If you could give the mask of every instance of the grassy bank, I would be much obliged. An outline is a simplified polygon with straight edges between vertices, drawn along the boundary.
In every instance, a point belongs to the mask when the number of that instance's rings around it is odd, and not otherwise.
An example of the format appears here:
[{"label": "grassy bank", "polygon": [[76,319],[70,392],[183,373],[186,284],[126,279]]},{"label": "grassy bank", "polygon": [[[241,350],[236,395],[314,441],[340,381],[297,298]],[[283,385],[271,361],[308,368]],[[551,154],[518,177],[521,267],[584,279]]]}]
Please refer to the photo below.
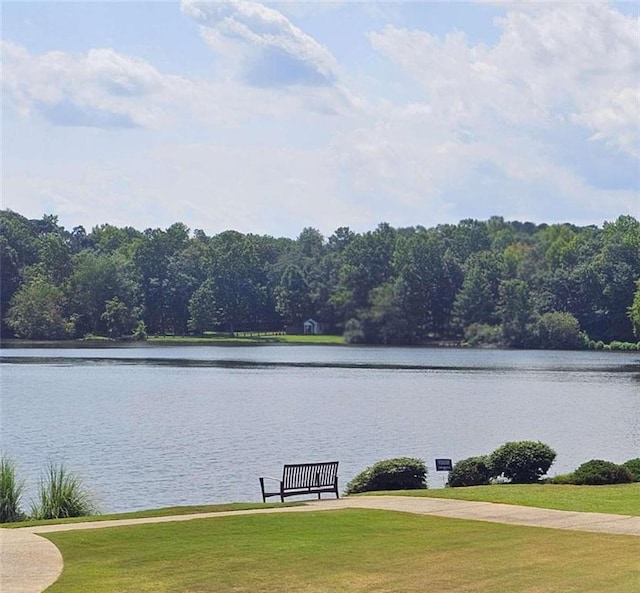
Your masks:
[{"label": "grassy bank", "polygon": [[542,484],[520,485],[505,484],[489,486],[419,490],[388,492],[388,494],[452,499],[502,503],[571,511],[596,512],[640,516],[640,483],[594,486],[585,486]]},{"label": "grassy bank", "polygon": [[520,527],[391,512],[348,509],[339,511],[295,514],[231,516],[177,523],[46,534],[63,553],[65,564],[61,579],[47,591],[51,593],[173,592],[177,591],[231,593],[276,591],[316,593],[341,592],[450,592],[501,593],[508,591],[547,593],[568,592],[593,593],[607,591],[626,593],[637,592],[637,559],[640,548],[639,538]]},{"label": "grassy bank", "polygon": [[180,506],[121,513],[95,515],[62,519],[38,520],[30,520],[0,524],[4,528],[16,528],[57,524],[68,524],[88,522],[96,522],[112,520],[147,518],[182,515],[222,512],[269,508],[275,507],[296,506],[303,504],[303,502],[292,502],[288,503],[232,503],[212,505],[188,506]]},{"label": "grassy bank", "polygon": [[202,337],[160,336],[149,337],[146,343],[153,344],[172,344],[179,345],[183,344],[212,345],[218,345],[267,344],[271,343],[276,344],[303,344],[336,345],[344,344],[344,340],[342,336],[325,335],[297,335],[275,334],[260,334],[253,332],[242,332],[233,336],[222,334],[214,334]]}]

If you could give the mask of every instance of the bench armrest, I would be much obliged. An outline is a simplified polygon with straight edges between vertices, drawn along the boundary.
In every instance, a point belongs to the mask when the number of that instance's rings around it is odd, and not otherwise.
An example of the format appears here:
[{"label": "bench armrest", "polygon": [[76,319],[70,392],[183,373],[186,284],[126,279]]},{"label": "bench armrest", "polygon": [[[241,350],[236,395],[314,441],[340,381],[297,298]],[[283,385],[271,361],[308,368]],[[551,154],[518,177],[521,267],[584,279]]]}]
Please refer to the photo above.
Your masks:
[{"label": "bench armrest", "polygon": [[270,480],[279,483],[279,491],[281,494],[283,485],[282,480],[273,477],[267,476],[258,477],[259,479],[262,494],[263,502],[266,502],[266,497],[276,495],[278,494],[273,492],[269,493],[265,491],[265,480]]},{"label": "bench armrest", "polygon": [[259,478],[261,481],[265,479],[274,480],[272,481],[281,482],[283,481],[281,479],[269,476],[263,476]]}]

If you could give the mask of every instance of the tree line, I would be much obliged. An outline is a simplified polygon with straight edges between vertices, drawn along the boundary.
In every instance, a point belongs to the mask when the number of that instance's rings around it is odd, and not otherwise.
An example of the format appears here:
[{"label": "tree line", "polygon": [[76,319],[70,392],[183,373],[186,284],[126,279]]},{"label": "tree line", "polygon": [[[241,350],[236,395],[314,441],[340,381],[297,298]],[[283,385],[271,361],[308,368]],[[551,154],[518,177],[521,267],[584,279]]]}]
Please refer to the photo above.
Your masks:
[{"label": "tree line", "polygon": [[455,224],[395,228],[386,223],[361,234],[342,226],[327,238],[314,228],[304,228],[296,239],[227,231],[211,236],[178,222],[165,229],[138,229],[102,224],[87,232],[81,225],[67,231],[52,214],[33,221],[9,209],[0,211],[1,320],[3,336],[30,339],[70,339],[91,335],[115,338],[151,335],[201,335],[206,331],[279,330],[300,328],[307,317],[320,321],[326,333],[342,334],[351,343],[414,344],[448,341],[516,347],[572,348],[591,342],[634,341],[640,337],[640,223],[629,215],[598,227],[509,221],[497,216],[484,221],[468,219]]}]

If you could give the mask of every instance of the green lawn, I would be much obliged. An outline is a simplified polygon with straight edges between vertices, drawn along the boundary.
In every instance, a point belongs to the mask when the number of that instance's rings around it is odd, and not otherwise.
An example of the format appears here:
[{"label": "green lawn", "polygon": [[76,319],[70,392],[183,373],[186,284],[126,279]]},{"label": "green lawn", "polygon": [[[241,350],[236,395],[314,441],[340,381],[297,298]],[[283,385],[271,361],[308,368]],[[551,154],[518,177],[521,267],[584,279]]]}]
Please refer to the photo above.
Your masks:
[{"label": "green lawn", "polygon": [[231,511],[246,510],[288,506],[299,506],[305,502],[290,502],[285,504],[279,503],[234,503],[211,505],[189,506],[170,507],[123,513],[85,516],[65,519],[33,520],[0,524],[4,528],[17,528],[44,525],[100,521],[168,516]]},{"label": "green lawn", "polygon": [[640,483],[629,484],[594,486],[583,486],[544,484],[518,485],[506,484],[486,486],[388,492],[387,494],[417,496],[503,503],[562,510],[609,513],[640,516]]},{"label": "green lawn", "polygon": [[65,563],[63,574],[47,593],[145,593],[204,593],[273,593],[348,593],[352,592],[389,593],[419,592],[494,593],[637,593],[640,538],[522,527],[384,511],[348,510],[268,515],[231,516],[172,523],[46,534],[61,550]]},{"label": "green lawn", "polygon": [[260,334],[253,332],[240,332],[233,336],[226,334],[213,334],[202,337],[188,336],[157,336],[149,337],[147,341],[149,344],[202,345],[231,345],[273,343],[306,344],[333,345],[341,345],[345,343],[343,336],[329,335],[296,335],[274,334]]}]

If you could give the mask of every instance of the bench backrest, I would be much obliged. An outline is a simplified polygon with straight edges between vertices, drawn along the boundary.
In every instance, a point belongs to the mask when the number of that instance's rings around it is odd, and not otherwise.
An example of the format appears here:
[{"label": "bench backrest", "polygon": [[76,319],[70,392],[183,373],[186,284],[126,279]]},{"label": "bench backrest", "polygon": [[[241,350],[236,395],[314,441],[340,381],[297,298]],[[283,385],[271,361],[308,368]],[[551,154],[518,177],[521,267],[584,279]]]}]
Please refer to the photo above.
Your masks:
[{"label": "bench backrest", "polygon": [[331,462],[285,465],[283,471],[283,486],[285,489],[290,488],[299,488],[335,485],[338,468],[338,461]]}]

